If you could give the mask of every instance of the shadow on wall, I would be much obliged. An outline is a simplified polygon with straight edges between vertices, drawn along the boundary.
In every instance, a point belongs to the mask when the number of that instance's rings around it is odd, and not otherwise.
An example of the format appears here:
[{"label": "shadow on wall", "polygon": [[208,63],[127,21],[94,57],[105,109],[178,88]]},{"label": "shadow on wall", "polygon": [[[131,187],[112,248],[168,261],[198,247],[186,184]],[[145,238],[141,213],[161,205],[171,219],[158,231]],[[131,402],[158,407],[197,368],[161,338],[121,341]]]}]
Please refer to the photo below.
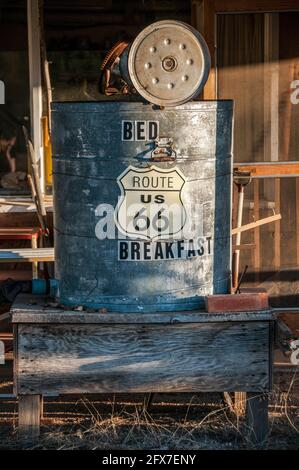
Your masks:
[{"label": "shadow on wall", "polygon": [[[224,114],[222,107],[217,110],[216,148],[215,163],[215,210],[214,233],[214,260],[213,273],[214,279],[213,294],[230,293],[231,275],[231,266],[232,262],[231,257],[231,235],[224,237],[224,229],[223,222],[225,216],[231,221],[232,201],[232,171],[233,157],[232,153],[233,143],[233,125],[234,103],[232,100],[227,100],[227,106]],[[228,260],[227,265],[227,277],[220,282],[214,282],[224,277],[222,272],[221,274],[219,259],[224,257]],[[229,229],[231,232],[231,223],[229,223]]]},{"label": "shadow on wall", "polygon": [[270,303],[274,308],[283,307],[298,307],[299,312],[299,268],[288,268],[286,267],[278,271],[270,270],[258,272],[252,271],[247,272],[241,287],[241,292],[243,287],[254,287],[265,288],[269,295]]}]

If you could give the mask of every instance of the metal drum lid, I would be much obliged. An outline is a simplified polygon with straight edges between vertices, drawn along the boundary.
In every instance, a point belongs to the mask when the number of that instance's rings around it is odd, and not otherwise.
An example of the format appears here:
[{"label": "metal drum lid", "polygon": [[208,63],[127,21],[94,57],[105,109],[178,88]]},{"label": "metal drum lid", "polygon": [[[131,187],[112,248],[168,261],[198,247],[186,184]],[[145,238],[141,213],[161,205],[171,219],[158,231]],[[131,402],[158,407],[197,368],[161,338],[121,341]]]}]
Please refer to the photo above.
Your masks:
[{"label": "metal drum lid", "polygon": [[206,43],[200,33],[189,25],[179,21],[171,20],[155,22],[146,28],[139,34],[131,45],[128,61],[128,69],[131,80],[137,92],[148,101],[155,104],[168,107],[175,106],[185,103],[200,93],[208,77],[210,66],[210,54]]}]

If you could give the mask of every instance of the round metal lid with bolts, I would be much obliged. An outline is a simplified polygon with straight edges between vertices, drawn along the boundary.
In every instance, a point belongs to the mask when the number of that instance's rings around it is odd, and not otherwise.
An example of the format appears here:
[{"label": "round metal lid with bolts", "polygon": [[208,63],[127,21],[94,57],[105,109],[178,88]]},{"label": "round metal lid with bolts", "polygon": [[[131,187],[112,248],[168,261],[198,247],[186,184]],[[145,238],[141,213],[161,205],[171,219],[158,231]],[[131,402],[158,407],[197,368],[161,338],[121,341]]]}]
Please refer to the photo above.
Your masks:
[{"label": "round metal lid with bolts", "polygon": [[200,94],[208,78],[211,62],[208,47],[202,35],[190,25],[179,21],[171,20],[164,20],[152,24],[141,31],[132,44],[123,47],[116,60],[114,56],[113,68],[117,65],[119,74],[127,85],[118,94],[138,94],[147,101],[162,107],[173,107],[186,103]]}]

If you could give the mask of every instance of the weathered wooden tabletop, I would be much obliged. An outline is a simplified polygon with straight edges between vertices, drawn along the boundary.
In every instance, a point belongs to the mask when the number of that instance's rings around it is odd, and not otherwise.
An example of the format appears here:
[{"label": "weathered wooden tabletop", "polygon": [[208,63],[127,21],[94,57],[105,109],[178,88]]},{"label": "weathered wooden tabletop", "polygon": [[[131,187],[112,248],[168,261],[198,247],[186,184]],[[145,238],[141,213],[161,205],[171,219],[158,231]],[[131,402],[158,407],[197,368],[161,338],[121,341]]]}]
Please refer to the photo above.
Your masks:
[{"label": "weathered wooden tabletop", "polygon": [[179,323],[199,323],[222,322],[266,321],[275,320],[275,313],[270,309],[257,311],[239,312],[227,312],[211,313],[201,310],[174,312],[144,313],[102,313],[98,312],[92,313],[84,311],[65,310],[61,308],[54,308],[50,306],[54,299],[44,296],[39,296],[27,294],[21,294],[17,298],[11,309],[13,323],[72,323],[77,324],[100,323],[116,324],[127,323],[164,323],[168,324]]}]

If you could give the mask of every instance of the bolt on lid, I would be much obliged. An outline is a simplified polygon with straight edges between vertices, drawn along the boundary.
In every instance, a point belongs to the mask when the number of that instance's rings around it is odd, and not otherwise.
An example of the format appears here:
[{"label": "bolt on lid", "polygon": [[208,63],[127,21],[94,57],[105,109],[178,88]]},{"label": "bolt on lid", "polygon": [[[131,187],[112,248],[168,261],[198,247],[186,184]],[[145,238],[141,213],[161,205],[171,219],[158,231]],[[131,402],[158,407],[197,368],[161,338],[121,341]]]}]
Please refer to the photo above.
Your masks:
[{"label": "bolt on lid", "polygon": [[142,31],[141,31],[132,44],[129,52],[128,67],[130,78],[137,92],[151,103],[168,107],[184,104],[199,94],[207,80],[210,69],[210,54],[206,43],[200,33],[188,24],[173,20],[166,20],[153,23]]}]

